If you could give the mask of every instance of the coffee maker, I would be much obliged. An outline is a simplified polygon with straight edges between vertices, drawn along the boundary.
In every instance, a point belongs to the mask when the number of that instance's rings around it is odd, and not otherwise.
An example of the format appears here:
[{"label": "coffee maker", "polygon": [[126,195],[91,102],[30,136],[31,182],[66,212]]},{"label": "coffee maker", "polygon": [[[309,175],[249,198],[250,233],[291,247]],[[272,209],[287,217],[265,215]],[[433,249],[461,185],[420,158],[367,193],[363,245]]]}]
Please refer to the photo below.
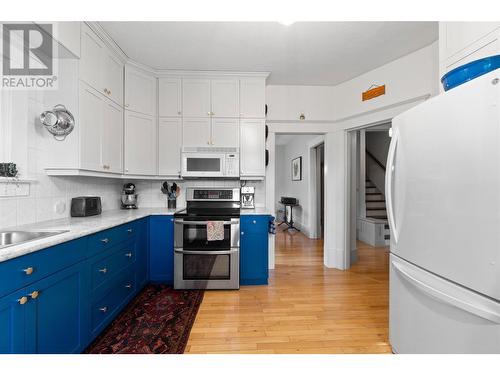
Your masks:
[{"label": "coffee maker", "polygon": [[128,183],[123,186],[123,188],[121,196],[121,208],[124,209],[137,209],[137,200],[138,194],[135,193],[136,189],[135,185],[131,183]]},{"label": "coffee maker", "polygon": [[251,209],[255,208],[255,187],[245,186],[241,188],[241,195],[240,193],[241,199],[241,208],[244,208]]}]

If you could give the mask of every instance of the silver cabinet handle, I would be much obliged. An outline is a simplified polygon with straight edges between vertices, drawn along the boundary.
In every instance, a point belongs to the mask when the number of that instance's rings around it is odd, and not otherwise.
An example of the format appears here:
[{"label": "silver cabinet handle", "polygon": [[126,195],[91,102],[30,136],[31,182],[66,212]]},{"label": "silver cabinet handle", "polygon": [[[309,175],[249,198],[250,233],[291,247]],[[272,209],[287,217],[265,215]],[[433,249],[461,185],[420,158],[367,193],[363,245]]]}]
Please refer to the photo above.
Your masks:
[{"label": "silver cabinet handle", "polygon": [[130,284],[126,284],[125,287],[126,288],[130,289],[131,287],[132,289],[132,284],[128,283]]},{"label": "silver cabinet handle", "polygon": [[100,271],[101,273],[106,274],[108,270],[106,269],[108,268],[102,268],[104,269],[99,269],[99,273]]},{"label": "silver cabinet handle", "polygon": [[101,242],[105,244],[109,243],[109,239],[107,238],[103,238],[105,239],[101,239]]},{"label": "silver cabinet handle", "polygon": [[34,272],[34,268],[32,267],[28,267],[25,269],[23,269],[23,271],[26,275],[30,275]]},{"label": "silver cabinet handle", "polygon": [[244,235],[244,232],[242,230],[241,235]]},{"label": "silver cabinet handle", "polygon": [[134,229],[131,228],[127,229],[128,234],[129,233],[132,233],[134,231],[132,230]]},{"label": "silver cabinet handle", "polygon": [[125,256],[131,258],[133,254],[131,253],[133,252],[129,252],[125,254]]},{"label": "silver cabinet handle", "polygon": [[253,224],[256,224],[257,223],[256,220],[253,220]]},{"label": "silver cabinet handle", "polygon": [[108,307],[106,306],[104,307],[99,308],[100,311],[104,313],[106,313],[108,309]]}]

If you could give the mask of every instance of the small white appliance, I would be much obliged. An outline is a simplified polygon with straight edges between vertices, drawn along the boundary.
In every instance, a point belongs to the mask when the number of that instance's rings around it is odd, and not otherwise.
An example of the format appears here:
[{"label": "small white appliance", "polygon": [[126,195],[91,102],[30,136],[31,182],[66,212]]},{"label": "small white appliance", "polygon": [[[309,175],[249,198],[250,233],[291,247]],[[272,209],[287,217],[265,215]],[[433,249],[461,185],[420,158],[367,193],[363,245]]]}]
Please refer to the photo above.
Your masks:
[{"label": "small white appliance", "polygon": [[241,208],[252,209],[256,208],[255,207],[255,187],[247,186],[243,186],[245,187],[241,187]]},{"label": "small white appliance", "polygon": [[389,337],[394,353],[500,353],[500,97],[500,68],[431,99],[394,118],[386,174],[386,190],[387,208],[391,234],[390,245],[390,322]]},{"label": "small white appliance", "polygon": [[184,147],[182,153],[182,163],[181,176],[187,178],[214,178],[218,177],[225,178],[239,178],[239,149],[232,147]]}]

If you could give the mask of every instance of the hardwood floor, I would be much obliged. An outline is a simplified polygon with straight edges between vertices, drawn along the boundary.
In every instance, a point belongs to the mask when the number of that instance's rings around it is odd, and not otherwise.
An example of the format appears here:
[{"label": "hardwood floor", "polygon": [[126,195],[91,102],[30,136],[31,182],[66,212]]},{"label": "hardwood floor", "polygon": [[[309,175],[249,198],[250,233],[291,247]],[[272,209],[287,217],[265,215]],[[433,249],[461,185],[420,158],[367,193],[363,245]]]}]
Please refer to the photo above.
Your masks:
[{"label": "hardwood floor", "polygon": [[390,353],[391,349],[388,343],[388,248],[372,248],[362,242],[358,242],[359,260],[348,272],[323,267],[323,241],[309,239],[300,233],[290,234],[281,232],[277,234],[276,268],[270,272],[270,284],[266,286],[253,286],[243,287],[238,291],[207,291],[192,330],[185,353]]}]

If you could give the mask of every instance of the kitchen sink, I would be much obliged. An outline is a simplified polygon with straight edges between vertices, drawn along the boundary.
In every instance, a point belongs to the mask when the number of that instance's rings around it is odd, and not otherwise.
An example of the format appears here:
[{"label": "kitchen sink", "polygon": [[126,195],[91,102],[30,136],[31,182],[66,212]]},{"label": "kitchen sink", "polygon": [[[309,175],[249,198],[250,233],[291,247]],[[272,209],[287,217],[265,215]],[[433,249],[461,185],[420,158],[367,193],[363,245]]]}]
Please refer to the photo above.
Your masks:
[{"label": "kitchen sink", "polygon": [[68,232],[68,230],[62,230],[58,231],[0,231],[0,250],[6,247],[28,242]]}]

